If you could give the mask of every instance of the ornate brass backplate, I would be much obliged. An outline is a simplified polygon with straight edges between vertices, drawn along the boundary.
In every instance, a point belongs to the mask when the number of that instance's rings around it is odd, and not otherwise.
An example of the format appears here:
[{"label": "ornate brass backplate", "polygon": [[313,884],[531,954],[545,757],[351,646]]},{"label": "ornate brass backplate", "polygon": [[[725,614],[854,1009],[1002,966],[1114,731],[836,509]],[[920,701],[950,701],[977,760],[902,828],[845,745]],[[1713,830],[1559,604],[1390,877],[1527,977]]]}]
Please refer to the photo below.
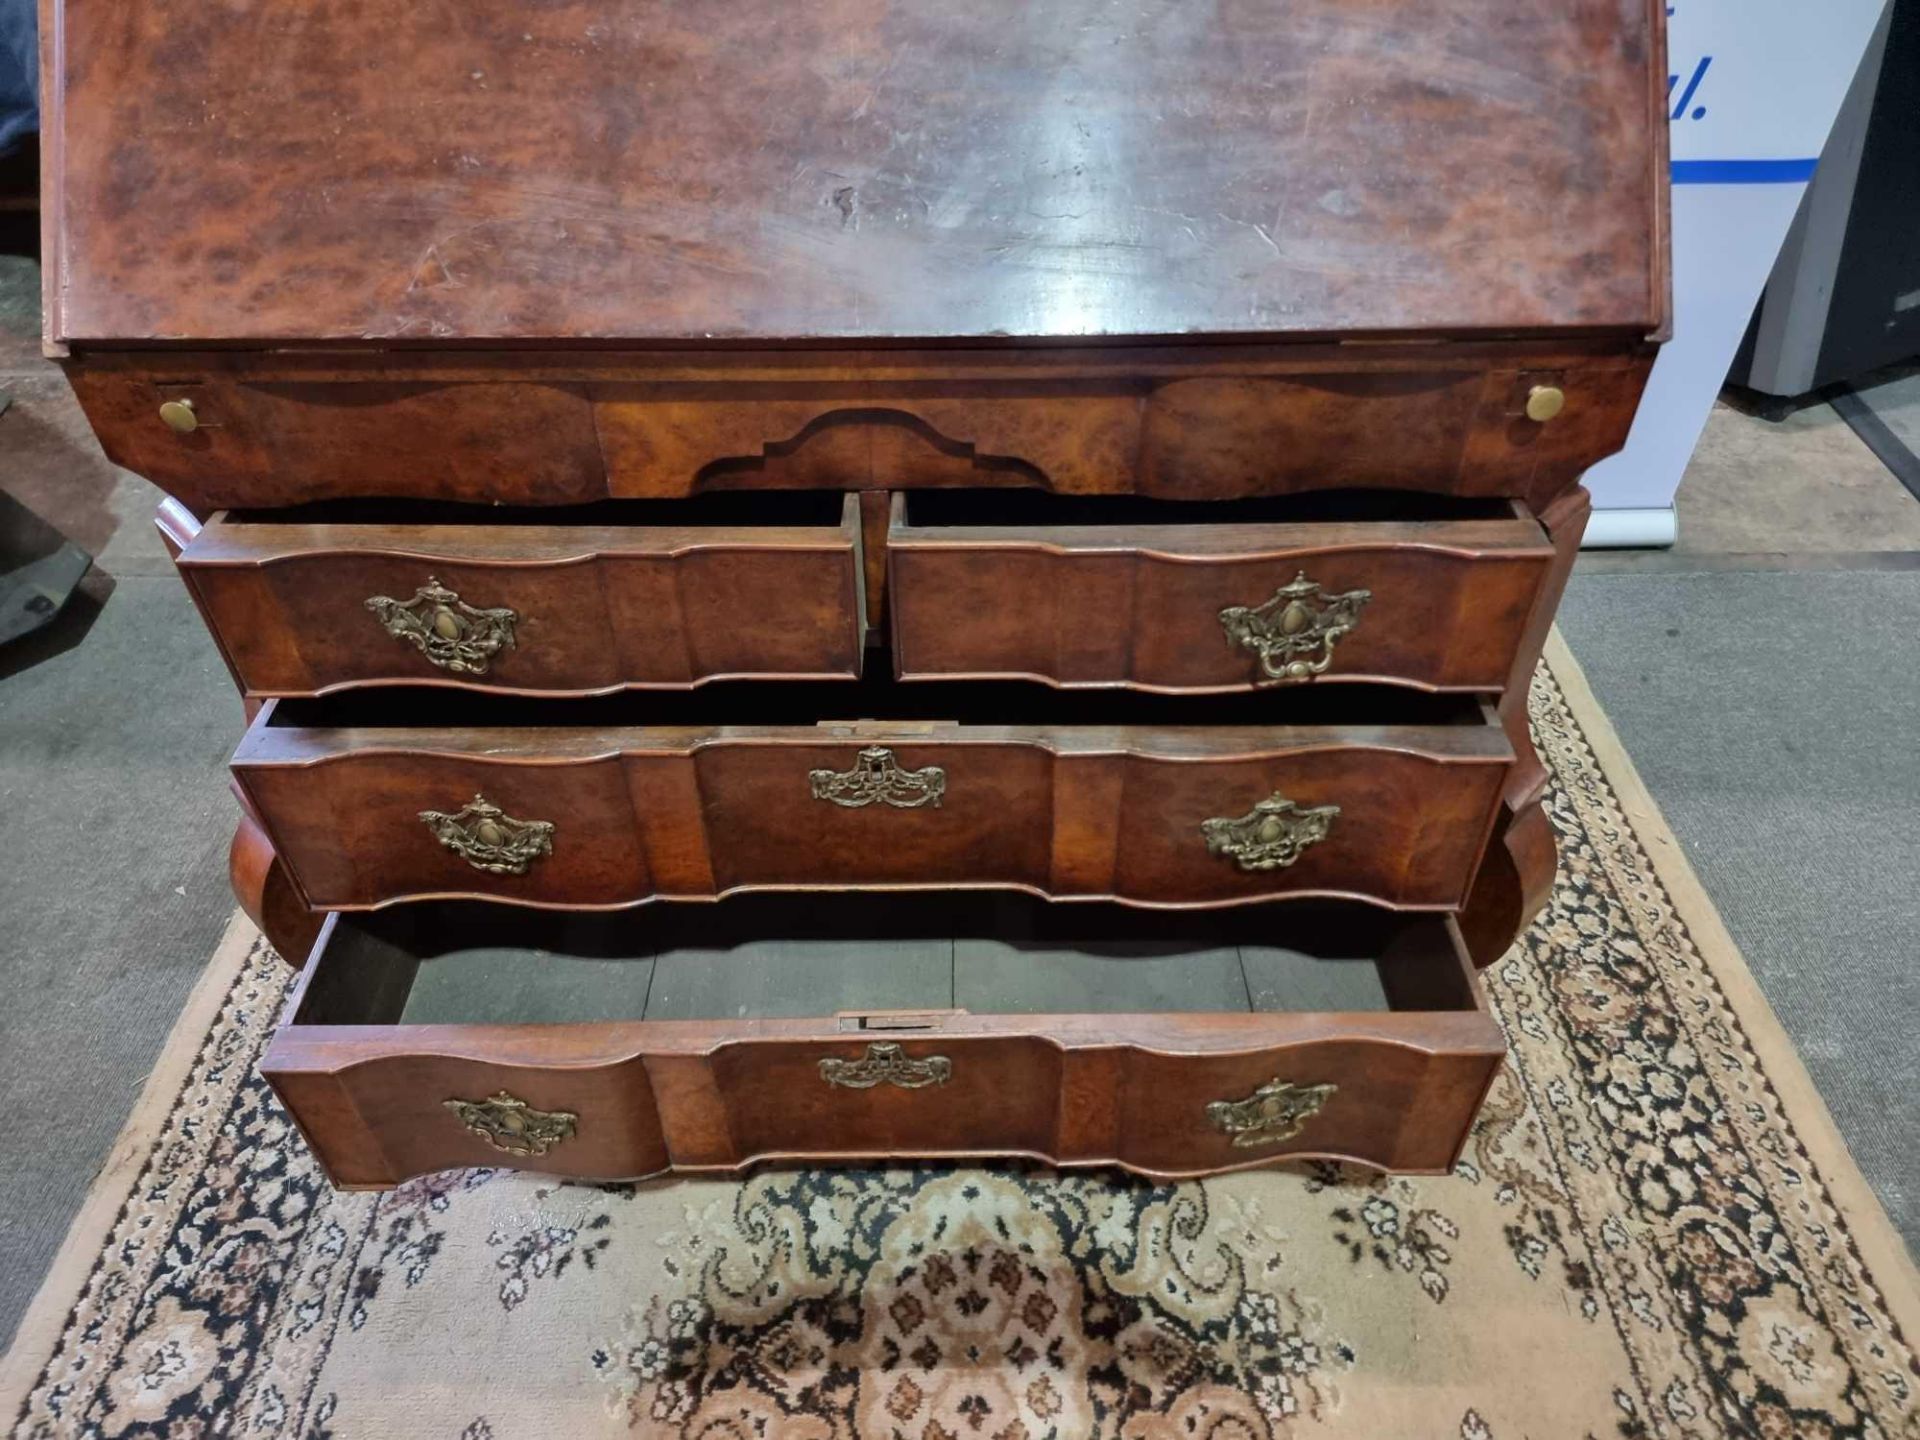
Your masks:
[{"label": "ornate brass backplate", "polygon": [[459,674],[484,675],[492,657],[500,651],[514,647],[518,614],[508,607],[481,608],[470,605],[431,576],[409,601],[401,602],[385,596],[370,597],[363,603],[378,617],[387,634],[415,646],[434,666]]},{"label": "ornate brass backplate", "polygon": [[884,1083],[903,1089],[914,1089],[946,1083],[951,1078],[952,1066],[949,1057],[935,1055],[919,1059],[908,1059],[899,1043],[875,1042],[869,1044],[863,1057],[856,1062],[836,1057],[823,1058],[819,1063],[820,1074],[828,1084],[852,1089],[869,1089]]},{"label": "ornate brass backplate", "polygon": [[519,820],[509,816],[478,793],[462,810],[451,814],[431,810],[419,812],[419,819],[428,826],[440,843],[478,870],[498,874],[523,875],[534,860],[551,855],[554,822]]},{"label": "ornate brass backplate", "polygon": [[847,808],[861,808],[878,802],[897,808],[939,807],[946,788],[945,770],[934,765],[917,770],[903,770],[890,748],[870,747],[860,750],[853,767],[847,773],[815,768],[809,774],[812,797]]},{"label": "ornate brass backplate", "polygon": [[1332,804],[1304,809],[1277,791],[1239,818],[1213,818],[1202,821],[1201,830],[1210,854],[1229,857],[1244,871],[1261,872],[1292,866],[1309,846],[1326,838],[1341,807]]},{"label": "ornate brass backplate", "polygon": [[1329,668],[1336,642],[1355,628],[1361,608],[1372,598],[1370,590],[1360,589],[1330,595],[1302,572],[1258,607],[1231,606],[1219,611],[1219,620],[1230,643],[1255,653],[1267,679],[1297,681],[1322,674]]},{"label": "ornate brass backplate", "polygon": [[537,1110],[508,1092],[502,1091],[483,1101],[472,1101],[455,1098],[442,1101],[443,1105],[457,1116],[463,1126],[497,1150],[517,1156],[541,1156],[576,1133],[578,1116],[570,1112]]},{"label": "ornate brass backplate", "polygon": [[1205,1109],[1213,1128],[1231,1137],[1235,1148],[1251,1148],[1282,1143],[1299,1136],[1307,1121],[1317,1114],[1338,1089],[1334,1084],[1301,1085],[1275,1077],[1243,1100],[1210,1102]]}]

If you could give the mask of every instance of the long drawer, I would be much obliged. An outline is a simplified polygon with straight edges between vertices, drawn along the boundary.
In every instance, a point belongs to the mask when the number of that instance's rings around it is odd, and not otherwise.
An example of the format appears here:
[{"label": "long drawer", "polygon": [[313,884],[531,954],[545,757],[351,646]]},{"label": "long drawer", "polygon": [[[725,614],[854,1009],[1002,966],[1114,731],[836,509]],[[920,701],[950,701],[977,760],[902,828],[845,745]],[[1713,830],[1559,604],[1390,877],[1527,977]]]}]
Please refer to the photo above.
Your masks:
[{"label": "long drawer", "polygon": [[337,1185],[371,1189],[454,1166],[505,1165],[597,1180],[740,1168],[756,1162],[1024,1155],[1063,1165],[1119,1165],[1158,1177],[1205,1174],[1312,1155],[1407,1171],[1443,1172],[1455,1158],[1504,1051],[1451,918],[1304,913],[1290,926],[1208,923],[1199,939],[1152,918],[1076,908],[1074,930],[1024,921],[1004,902],[918,911],[869,899],[840,919],[816,902],[762,896],[656,926],[603,917],[507,916],[459,905],[330,917],[262,1068]]},{"label": "long drawer", "polygon": [[255,697],[314,695],[353,685],[438,684],[520,693],[587,694],[627,688],[682,688],[728,677],[851,678],[861,673],[865,624],[857,496],[794,494],[590,507],[578,519],[561,512],[471,511],[467,523],[450,523],[448,508],[358,504],[338,511],[218,513],[184,542],[176,562],[243,686]]},{"label": "long drawer", "polygon": [[[897,673],[902,677],[1025,677],[1065,686],[1121,686],[1160,691],[1217,692],[1317,681],[1386,681],[1429,689],[1495,692],[1504,688],[1554,550],[1539,524],[1518,504],[1501,504],[1471,518],[1292,523],[1240,520],[1233,506],[1142,506],[1035,495],[929,494],[894,496],[888,533],[889,603]],[[1118,508],[1146,515],[1143,523],[1101,523]]]},{"label": "long drawer", "polygon": [[1189,501],[1352,488],[1442,491],[1458,495],[1553,494],[1624,442],[1652,357],[1639,340],[1557,341],[1393,345],[976,348],[944,351],[542,352],[88,352],[67,367],[76,395],[111,459],[151,479],[196,511],[383,495],[528,505],[685,496],[724,487],[890,489],[1022,483],[1066,494],[1136,494]]},{"label": "long drawer", "polygon": [[[1057,694],[1013,686],[909,687],[933,714],[865,721],[829,721],[830,705],[880,700],[880,687],[842,687],[747,687],[589,702],[490,702],[483,696],[348,696],[329,701],[274,701],[258,715],[233,760],[238,782],[311,905],[348,910],[415,898],[473,896],[544,906],[617,908],[656,898],[707,899],[743,890],[1009,887],[1059,899],[1116,899],[1148,907],[1223,906],[1285,896],[1354,896],[1401,909],[1459,906],[1484,844],[1512,750],[1491,709],[1465,697],[1420,697],[1420,721],[1362,724],[1350,715],[1296,725],[1159,723],[1185,705],[1160,697]],[[1264,712],[1266,696],[1222,697],[1210,708],[1223,721]],[[981,716],[1032,715],[1025,723],[950,723],[938,713],[948,702]],[[717,723],[695,717],[750,715],[745,689],[768,723]]]}]

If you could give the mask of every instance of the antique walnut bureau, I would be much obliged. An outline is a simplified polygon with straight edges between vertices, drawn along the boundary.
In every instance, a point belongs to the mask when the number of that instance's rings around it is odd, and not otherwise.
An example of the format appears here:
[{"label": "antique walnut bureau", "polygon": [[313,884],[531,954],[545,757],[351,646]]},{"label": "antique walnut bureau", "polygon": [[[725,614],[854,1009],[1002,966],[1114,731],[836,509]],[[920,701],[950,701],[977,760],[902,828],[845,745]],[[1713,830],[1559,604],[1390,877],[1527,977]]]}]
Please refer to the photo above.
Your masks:
[{"label": "antique walnut bureau", "polygon": [[[479,0],[446,8],[392,0],[47,0],[47,335],[108,455],[165,488],[160,525],[246,702],[232,874],[242,902],[303,975],[264,1069],[337,1183],[379,1187],[439,1167],[497,1162],[598,1179],[763,1161],[1007,1154],[1181,1176],[1311,1154],[1417,1171],[1449,1166],[1504,1051],[1475,977],[1538,911],[1555,869],[1525,695],[1588,511],[1582,471],[1622,444],[1668,314],[1659,0]],[[878,936],[880,962],[820,967],[818,945]]]}]

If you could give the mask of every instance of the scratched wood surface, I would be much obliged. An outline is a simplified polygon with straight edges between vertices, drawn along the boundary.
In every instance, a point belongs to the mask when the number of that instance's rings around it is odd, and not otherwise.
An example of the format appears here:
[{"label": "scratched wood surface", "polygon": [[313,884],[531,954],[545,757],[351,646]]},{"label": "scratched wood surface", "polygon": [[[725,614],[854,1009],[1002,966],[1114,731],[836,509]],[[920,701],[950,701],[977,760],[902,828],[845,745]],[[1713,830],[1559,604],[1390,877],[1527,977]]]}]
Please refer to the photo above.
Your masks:
[{"label": "scratched wood surface", "polygon": [[800,5],[721,0],[589,0],[434,7],[403,0],[318,0],[266,5],[47,1],[49,338],[55,342],[628,340],[651,341],[1500,332],[1579,328],[1647,335],[1665,324],[1659,170],[1664,154],[1658,0],[977,0],[822,0]]}]

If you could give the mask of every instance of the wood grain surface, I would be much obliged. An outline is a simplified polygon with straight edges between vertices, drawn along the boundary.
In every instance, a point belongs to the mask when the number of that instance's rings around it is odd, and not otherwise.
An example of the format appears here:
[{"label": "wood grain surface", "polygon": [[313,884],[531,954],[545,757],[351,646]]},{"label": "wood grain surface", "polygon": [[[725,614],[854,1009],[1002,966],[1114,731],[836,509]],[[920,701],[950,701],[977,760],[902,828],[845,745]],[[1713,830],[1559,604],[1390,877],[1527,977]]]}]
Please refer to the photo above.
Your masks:
[{"label": "wood grain surface", "polygon": [[1502,690],[1553,551],[1540,527],[1523,513],[1501,520],[1279,524],[1220,523],[971,525],[912,524],[909,498],[897,495],[887,536],[894,662],[900,677],[954,676],[1038,679],[1058,685],[1201,692],[1274,688],[1256,652],[1233,642],[1220,621],[1226,607],[1258,607],[1302,575],[1333,596],[1362,589],[1369,594],[1354,628],[1325,653],[1329,668],[1311,682],[1380,681],[1444,690]]},{"label": "wood grain surface", "polygon": [[[404,353],[334,357],[243,352],[91,352],[68,361],[68,378],[110,458],[162,485],[196,512],[378,495],[517,505],[691,495],[723,489],[902,489],[951,486],[1022,486],[1069,494],[1132,494],[1191,501],[1354,488],[1524,498],[1538,511],[1624,441],[1652,359],[1650,346],[1616,343],[1405,345],[858,353],[806,350],[738,356]],[[1526,417],[1528,394],[1542,384],[1563,390],[1567,408],[1546,424]],[[161,404],[192,399],[200,426],[182,435],[161,421]]]},{"label": "wood grain surface", "polygon": [[1664,326],[1664,70],[1655,0],[1316,0],[1218,5],[833,0],[785,8],[712,0],[575,0],[447,14],[394,0],[320,0],[272,11],[44,2],[49,333],[54,342],[315,341],[357,345],[481,340],[680,341],[1524,332],[1568,328],[1648,335]]},{"label": "wood grain surface", "polygon": [[[824,504],[839,521],[812,526],[652,524],[555,525],[340,523],[216,513],[176,559],[179,567],[248,695],[308,695],[365,684],[441,685],[516,693],[592,694],[632,687],[683,687],[736,676],[800,678],[858,677],[865,647],[858,501],[849,494]],[[451,672],[387,631],[367,603],[372,596],[407,602],[432,580],[471,606],[513,611],[513,642],[487,658],[485,671]]]},{"label": "wood grain surface", "polygon": [[[1488,710],[1480,723],[1398,726],[1189,727],[853,723],[812,726],[333,728],[280,724],[274,701],[256,719],[234,760],[235,776],[311,905],[328,909],[368,908],[406,899],[470,896],[552,907],[616,908],[658,898],[703,899],[751,889],[1009,887],[1064,899],[1112,898],[1161,908],[1242,904],[1284,896],[1355,896],[1398,908],[1444,909],[1462,904],[1514,752]],[[1332,832],[1287,868],[1250,872],[1207,848],[1201,822],[1242,817],[1277,791],[1302,807],[1339,805]],[[480,871],[436,841],[420,813],[453,813],[478,794],[519,820],[554,822],[552,853],[515,875]],[[866,747],[885,747],[903,770],[939,767],[946,785],[938,806],[844,808],[811,794],[812,771],[850,772]]]}]

